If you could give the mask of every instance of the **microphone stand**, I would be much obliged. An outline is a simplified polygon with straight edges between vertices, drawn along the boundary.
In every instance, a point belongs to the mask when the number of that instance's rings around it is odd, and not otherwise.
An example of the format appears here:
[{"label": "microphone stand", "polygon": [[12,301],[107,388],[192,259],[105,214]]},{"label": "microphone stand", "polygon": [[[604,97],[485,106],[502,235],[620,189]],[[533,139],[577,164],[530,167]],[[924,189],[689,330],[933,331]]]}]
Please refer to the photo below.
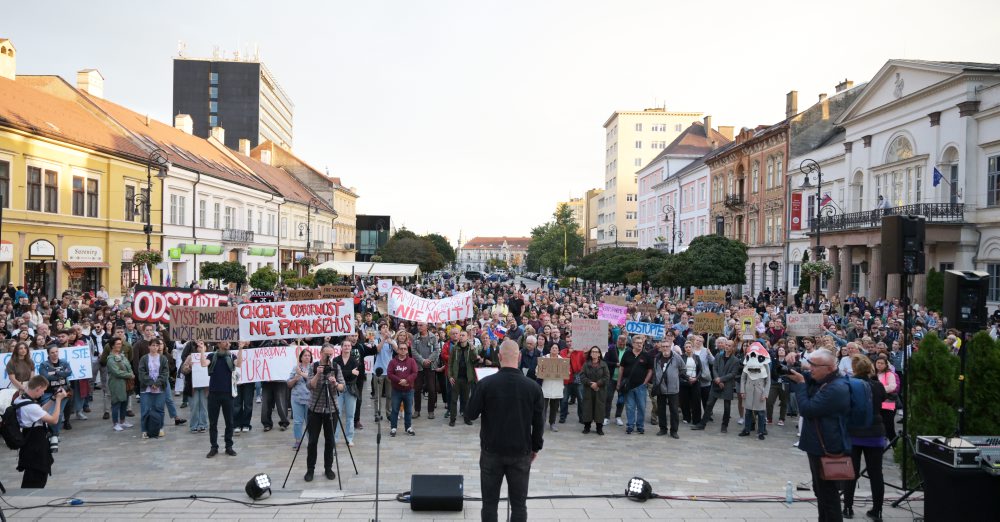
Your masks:
[{"label": "microphone stand", "polygon": [[[375,486],[376,490],[375,505],[375,517],[371,522],[379,522],[378,516],[379,508],[379,491],[380,469],[380,446],[382,437],[381,424],[381,417],[380,404],[382,403],[381,396],[375,398],[374,403],[375,416],[377,427],[376,450],[376,482]],[[382,377],[384,372],[382,368],[375,368],[375,374],[376,378]]]}]

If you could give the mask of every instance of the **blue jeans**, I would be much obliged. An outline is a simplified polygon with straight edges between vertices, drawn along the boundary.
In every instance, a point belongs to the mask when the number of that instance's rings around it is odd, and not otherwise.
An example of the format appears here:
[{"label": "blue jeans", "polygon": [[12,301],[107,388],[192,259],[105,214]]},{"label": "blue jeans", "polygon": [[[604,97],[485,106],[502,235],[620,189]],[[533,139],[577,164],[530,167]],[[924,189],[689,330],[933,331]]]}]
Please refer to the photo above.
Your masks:
[{"label": "blue jeans", "polygon": [[743,431],[748,433],[751,431],[751,427],[754,421],[755,414],[757,418],[757,432],[762,435],[766,435],[766,430],[767,420],[766,411],[763,410],[757,411],[746,409],[744,416],[744,424]]},{"label": "blue jeans", "polygon": [[145,392],[140,393],[140,402],[142,413],[140,425],[143,431],[150,438],[156,438],[163,427],[164,413],[164,408],[166,400],[166,392],[155,393]]},{"label": "blue jeans", "polygon": [[170,417],[176,419],[178,416],[176,407],[173,398],[173,391],[171,386],[168,381],[165,391],[166,395],[165,400],[167,412],[169,413]]},{"label": "blue jeans", "polygon": [[[70,398],[66,398],[62,400],[60,411],[60,417],[57,423],[49,426],[50,431],[55,435],[58,436],[60,432],[62,424],[66,417],[66,409]],[[44,404],[54,397],[49,395],[47,396],[43,396],[40,402]],[[53,400],[50,407],[47,408],[47,412],[51,414],[55,409],[55,401]]]},{"label": "blue jeans", "polygon": [[86,403],[87,399],[81,396],[80,387],[80,383],[79,379],[74,381],[70,381],[70,386],[73,392],[73,398],[74,412],[78,414],[84,414],[83,409]]},{"label": "blue jeans", "polygon": [[303,429],[307,420],[308,409],[308,405],[292,401],[291,404],[293,415],[293,433],[296,445],[303,438]]},{"label": "blue jeans", "polygon": [[396,429],[398,419],[400,404],[404,404],[404,427],[408,430],[411,426],[412,421],[413,399],[414,394],[413,390],[405,391],[400,391],[392,389],[390,413],[390,429]]},{"label": "blue jeans", "polygon": [[207,404],[208,388],[193,388],[190,401],[190,419],[189,423],[190,431],[194,432],[200,429],[208,429],[208,417]]},{"label": "blue jeans", "polygon": [[123,401],[111,405],[111,409],[110,413],[114,424],[120,424],[126,422],[127,405],[127,401]]},{"label": "blue jeans", "polygon": [[628,391],[625,398],[625,405],[627,420],[627,428],[644,429],[645,410],[647,397],[647,391],[645,386],[639,386]]},{"label": "blue jeans", "polygon": [[582,418],[582,401],[580,384],[575,382],[567,385],[564,385],[563,394],[560,405],[560,419],[564,421],[568,415],[569,400],[571,396],[576,398],[578,419]]},{"label": "blue jeans", "polygon": [[[340,417],[343,421],[347,442],[352,444],[354,436],[355,430],[353,421],[358,398],[345,390],[337,395],[336,399],[338,408],[340,412]],[[334,441],[339,440],[340,428],[339,422],[335,427]],[[411,393],[411,402],[412,400],[412,391]]]}]

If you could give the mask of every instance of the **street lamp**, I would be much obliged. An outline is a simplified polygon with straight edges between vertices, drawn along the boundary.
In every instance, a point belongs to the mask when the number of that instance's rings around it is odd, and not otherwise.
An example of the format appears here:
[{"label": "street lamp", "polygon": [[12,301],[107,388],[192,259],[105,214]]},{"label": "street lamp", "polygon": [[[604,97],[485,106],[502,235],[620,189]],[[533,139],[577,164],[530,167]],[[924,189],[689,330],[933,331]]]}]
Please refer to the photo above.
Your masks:
[{"label": "street lamp", "polygon": [[153,229],[151,221],[152,170],[155,168],[157,172],[156,177],[162,181],[167,177],[167,173],[171,165],[166,152],[160,148],[156,148],[150,154],[147,159],[147,185],[146,192],[135,195],[133,200],[134,210],[137,214],[142,212],[145,224],[143,230],[146,236],[146,250],[151,250],[151,236]]},{"label": "street lamp", "polygon": [[311,214],[314,212],[318,213],[318,205],[319,201],[315,198],[311,198],[308,203],[307,208],[307,223],[304,225],[300,223],[298,227],[299,231],[299,237],[303,237],[303,228],[305,229],[306,241],[306,256],[310,256],[311,244]]},{"label": "street lamp", "polygon": [[613,224],[608,227],[609,232],[614,236],[615,240],[615,247],[617,250],[618,246],[617,229],[616,225]]},{"label": "street lamp", "polygon": [[[677,216],[676,209],[671,205],[666,205],[663,207],[664,217],[664,222],[666,223],[672,220],[671,233],[671,247],[670,252],[672,255],[675,251],[675,247],[676,239],[680,234],[677,229]],[[683,241],[682,236],[680,241]]]},{"label": "street lamp", "polygon": [[[814,224],[816,240],[815,253],[815,261],[821,261],[823,257],[821,243],[821,219],[823,215],[832,216],[836,214],[836,208],[831,205],[825,210],[826,205],[823,205],[822,200],[821,188],[822,184],[822,171],[817,161],[810,159],[804,159],[799,168],[800,172],[804,174],[805,178],[800,188],[804,190],[812,188],[809,177],[814,171],[817,177],[816,190],[816,212]],[[814,290],[814,298],[818,304],[821,278],[817,276],[816,287]]]}]

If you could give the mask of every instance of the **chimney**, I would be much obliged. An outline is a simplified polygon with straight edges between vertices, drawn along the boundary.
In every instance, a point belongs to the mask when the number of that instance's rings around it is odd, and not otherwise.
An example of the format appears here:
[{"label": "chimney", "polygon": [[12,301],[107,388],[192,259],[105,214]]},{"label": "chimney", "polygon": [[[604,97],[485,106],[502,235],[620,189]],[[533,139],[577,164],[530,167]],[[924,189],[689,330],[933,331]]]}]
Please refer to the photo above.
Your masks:
[{"label": "chimney", "polygon": [[797,104],[797,98],[798,92],[793,90],[786,94],[786,119],[790,118],[798,113]]},{"label": "chimney", "polygon": [[727,138],[731,142],[734,138],[734,126],[721,126],[716,130],[721,134]]},{"label": "chimney", "polygon": [[250,157],[250,140],[242,137],[239,141],[239,151],[242,155]]},{"label": "chimney", "polygon": [[187,114],[179,114],[175,116],[174,123],[174,127],[183,131],[188,134],[193,134],[193,120],[191,116]]},{"label": "chimney", "polygon": [[84,69],[77,72],[77,88],[97,98],[103,98],[103,89],[104,79],[97,69]]},{"label": "chimney", "polygon": [[225,132],[223,127],[216,126],[211,128],[210,135],[221,143],[225,144]]},{"label": "chimney", "polygon": [[15,48],[9,39],[0,38],[0,76],[12,80],[16,80],[16,63]]},{"label": "chimney", "polygon": [[268,149],[262,149],[260,152],[260,161],[265,164],[271,165],[271,155],[272,151]]},{"label": "chimney", "polygon": [[703,120],[705,132],[706,132],[706,137],[711,138],[710,130],[712,129],[712,119],[711,115],[706,115]]},{"label": "chimney", "polygon": [[848,90],[852,88],[855,82],[849,80],[845,78],[845,80],[840,83],[836,86],[836,93],[840,93],[844,91]]},{"label": "chimney", "polygon": [[829,119],[829,103],[828,98],[826,93],[819,94],[819,103],[821,106],[822,115],[821,117],[824,121]]}]

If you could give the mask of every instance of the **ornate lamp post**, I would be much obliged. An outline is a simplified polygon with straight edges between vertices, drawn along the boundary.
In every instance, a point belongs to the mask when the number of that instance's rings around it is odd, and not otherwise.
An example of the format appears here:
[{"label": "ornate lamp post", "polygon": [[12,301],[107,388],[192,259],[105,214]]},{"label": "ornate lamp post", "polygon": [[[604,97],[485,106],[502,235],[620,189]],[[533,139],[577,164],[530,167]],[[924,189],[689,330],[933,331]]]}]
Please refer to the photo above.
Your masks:
[{"label": "ornate lamp post", "polygon": [[[812,188],[809,177],[814,171],[817,177],[816,188],[816,211],[815,220],[812,226],[815,230],[816,243],[815,250],[815,262],[823,261],[823,257],[821,242],[821,220],[824,214],[828,216],[832,216],[836,214],[836,209],[833,205],[827,206],[822,203],[822,195],[821,191],[822,181],[822,172],[819,164],[815,160],[809,159],[804,159],[799,168],[800,172],[804,174],[805,178],[801,186],[803,190]],[[818,306],[821,276],[818,275],[814,291],[814,298]]]},{"label": "ornate lamp post", "polygon": [[306,240],[306,256],[309,257],[311,248],[311,214],[314,212],[318,213],[318,205],[319,201],[315,198],[311,198],[307,206],[307,223],[304,225],[300,223],[298,227],[299,231],[299,237],[303,237],[303,229],[305,230]]},{"label": "ornate lamp post", "polygon": [[135,195],[133,200],[134,210],[137,213],[142,213],[145,224],[143,230],[146,236],[146,251],[151,250],[151,235],[153,228],[151,220],[152,171],[155,167],[157,173],[156,176],[161,181],[167,177],[167,173],[171,165],[166,152],[160,148],[156,148],[150,154],[147,159],[147,183],[146,192]]},{"label": "ornate lamp post", "polygon": [[663,210],[665,215],[664,220],[665,223],[672,222],[671,229],[671,245],[670,252],[672,255],[675,251],[675,246],[679,233],[677,229],[677,213],[675,208],[671,205],[664,205]]},{"label": "ornate lamp post", "polygon": [[614,236],[615,240],[615,247],[617,250],[618,246],[617,228],[615,224],[611,224],[608,228],[609,232]]}]

